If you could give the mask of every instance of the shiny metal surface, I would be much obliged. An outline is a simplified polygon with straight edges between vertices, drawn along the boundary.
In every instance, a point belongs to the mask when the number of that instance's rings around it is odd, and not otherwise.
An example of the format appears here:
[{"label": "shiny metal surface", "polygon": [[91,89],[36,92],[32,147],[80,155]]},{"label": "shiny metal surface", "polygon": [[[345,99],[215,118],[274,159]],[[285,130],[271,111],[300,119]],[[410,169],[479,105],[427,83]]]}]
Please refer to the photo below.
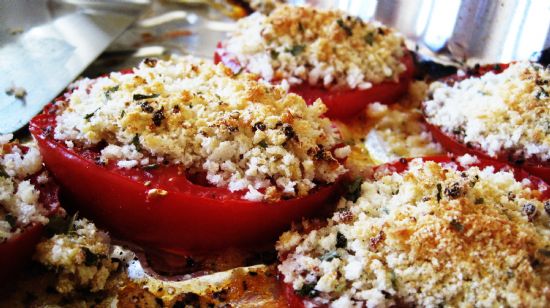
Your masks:
[{"label": "shiny metal surface", "polygon": [[14,132],[25,124],[72,81],[121,33],[132,23],[149,4],[149,0],[132,0],[102,1],[80,0],[51,1],[41,0],[32,1],[0,0],[0,133]]},{"label": "shiny metal surface", "polygon": [[324,7],[338,8],[366,19],[375,19],[396,28],[421,47],[436,54],[448,56],[461,61],[494,63],[522,59],[528,59],[535,53],[550,46],[550,1],[546,0],[294,0],[293,3],[308,3]]}]

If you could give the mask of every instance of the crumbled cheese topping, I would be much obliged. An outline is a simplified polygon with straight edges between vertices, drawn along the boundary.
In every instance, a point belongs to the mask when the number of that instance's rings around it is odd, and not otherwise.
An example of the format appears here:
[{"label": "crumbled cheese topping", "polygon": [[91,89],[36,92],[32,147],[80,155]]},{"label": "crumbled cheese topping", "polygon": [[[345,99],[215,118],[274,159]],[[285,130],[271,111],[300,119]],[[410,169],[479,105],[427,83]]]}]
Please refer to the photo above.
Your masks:
[{"label": "crumbled cheese topping", "polygon": [[[415,159],[409,163],[409,170],[399,174],[386,169],[377,173],[374,180],[364,182],[356,201],[341,200],[332,218],[328,219],[327,224],[307,233],[292,231],[283,234],[276,246],[283,260],[279,267],[285,282],[291,284],[298,294],[308,297],[317,304],[330,304],[334,307],[389,307],[401,302],[418,306],[489,307],[500,306],[547,307],[550,303],[550,201],[543,202],[538,199],[541,192],[515,180],[511,172],[495,171],[493,167],[482,169],[471,167],[462,172],[456,170],[456,166]],[[304,225],[302,229],[311,230],[312,226]]]},{"label": "crumbled cheese topping", "polygon": [[449,85],[439,82],[431,84],[432,98],[424,103],[424,111],[429,122],[442,128],[445,133],[453,135],[463,143],[479,147],[491,156],[495,157],[500,154],[509,154],[516,159],[534,159],[545,162],[550,161],[550,68],[545,68],[538,64],[527,62],[518,62],[511,65],[500,74],[488,73],[480,77],[474,77]]},{"label": "crumbled cheese topping", "polygon": [[329,88],[369,89],[374,83],[379,83],[385,80],[396,80],[406,67],[400,62],[404,54],[403,39],[401,35],[377,22],[364,22],[358,17],[352,17],[339,10],[323,10],[307,6],[279,5],[267,15],[255,13],[238,21],[236,30],[230,33],[227,41],[223,42],[219,52],[235,58],[247,71],[260,75],[264,79],[270,81],[285,81],[292,85],[306,82],[312,85],[319,85]]},{"label": "crumbled cheese topping", "polygon": [[103,142],[109,144],[100,151],[103,161],[116,161],[119,168],[131,168],[166,162],[183,166],[189,174],[204,173],[209,183],[235,191],[242,191],[247,200],[277,200],[281,197],[304,196],[319,183],[332,183],[347,170],[333,157],[332,151],[338,143],[339,136],[328,119],[321,117],[327,107],[319,100],[309,107],[300,96],[288,93],[281,87],[259,82],[250,74],[235,74],[227,67],[191,57],[163,61],[147,59],[129,74],[115,73],[96,79],[84,79],[74,84],[74,90],[58,103],[61,110],[57,118],[54,138],[73,142],[72,146],[91,147]]},{"label": "crumbled cheese topping", "polygon": [[[40,203],[39,198],[40,193],[27,177],[39,172],[42,167],[42,161],[39,151],[32,145],[27,145],[28,149],[26,153],[16,144],[8,144],[13,135],[0,135],[0,243],[21,232],[22,228],[34,223],[46,224],[49,220],[45,217],[46,211]],[[48,181],[46,176],[43,180]]]},{"label": "crumbled cheese topping", "polygon": [[57,234],[50,238],[38,244],[36,248],[35,259],[46,266],[56,268],[58,279],[56,287],[57,291],[64,294],[69,293],[76,289],[86,289],[92,292],[96,292],[103,290],[112,272],[118,270],[118,263],[111,260],[111,252],[110,239],[107,234],[97,229],[95,225],[85,218],[74,221],[73,230],[67,234]]}]

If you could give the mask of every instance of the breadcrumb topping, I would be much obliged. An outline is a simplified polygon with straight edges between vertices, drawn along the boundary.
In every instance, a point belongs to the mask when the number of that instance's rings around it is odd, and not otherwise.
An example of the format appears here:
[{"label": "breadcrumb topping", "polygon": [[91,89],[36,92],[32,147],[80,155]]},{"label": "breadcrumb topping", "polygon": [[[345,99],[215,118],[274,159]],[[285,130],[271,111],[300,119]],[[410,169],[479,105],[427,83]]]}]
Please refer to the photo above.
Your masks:
[{"label": "breadcrumb topping", "polygon": [[258,12],[239,20],[237,24],[237,29],[229,34],[229,38],[223,43],[218,53],[233,57],[248,71],[259,75],[264,79],[270,81],[284,81],[291,85],[300,84],[304,82],[329,88],[368,89],[374,84],[387,80],[398,80],[398,75],[406,69],[401,62],[404,52],[404,42],[401,35],[377,22],[364,22],[358,17],[350,16],[339,10],[323,10],[307,6],[280,5],[266,15]]},{"label": "breadcrumb topping", "polygon": [[446,133],[453,136],[463,143],[478,147],[493,157],[503,153],[516,160],[534,159],[543,162],[550,162],[550,68],[545,68],[539,64],[527,62],[518,62],[512,64],[500,74],[490,72],[480,77],[474,77],[448,85],[438,81],[431,86],[432,98],[424,103],[424,110],[428,121],[432,124],[439,126]]},{"label": "breadcrumb topping", "polygon": [[[30,144],[26,146],[29,150],[25,151],[16,143],[9,143],[13,135],[0,135],[0,244],[15,235],[20,233],[24,227],[34,223],[46,224],[49,220],[45,217],[46,211],[39,201],[40,193],[29,179],[30,176],[39,172],[42,168],[42,159],[39,152],[34,145]],[[40,178],[43,182],[48,180],[47,174],[43,174]]]},{"label": "breadcrumb topping", "polygon": [[208,182],[219,187],[226,187],[231,191],[242,191],[245,199],[256,201],[273,201],[289,197],[303,196],[319,184],[333,182],[346,171],[332,153],[339,141],[339,136],[328,119],[321,117],[327,107],[319,100],[309,107],[300,96],[288,93],[281,87],[257,81],[253,75],[243,73],[235,74],[227,67],[191,57],[162,61],[148,58],[129,74],[115,73],[96,79],[82,79],[73,86],[74,90],[58,103],[60,111],[55,130],[55,139],[65,140],[68,147],[94,147],[101,143],[108,144],[101,151],[102,162],[115,161],[120,168],[148,167],[167,162],[182,166],[188,174],[204,174]]},{"label": "breadcrumb topping", "polygon": [[69,233],[58,234],[38,244],[36,248],[35,259],[46,266],[56,268],[58,275],[56,290],[63,294],[69,293],[77,289],[86,289],[92,292],[97,292],[103,290],[111,273],[117,270],[119,263],[111,260],[111,252],[110,239],[107,234],[97,229],[93,223],[84,218],[76,220]]},{"label": "breadcrumb topping", "polygon": [[[415,159],[409,163],[409,169],[400,175],[389,170],[380,170],[373,180],[364,182],[355,198],[342,199],[333,215],[324,226],[307,233],[290,231],[282,235],[277,245],[280,256],[284,259],[279,267],[285,282],[291,284],[298,294],[310,299],[317,304],[329,304],[333,307],[388,307],[400,303],[422,306],[485,307],[505,306],[520,307],[547,307],[550,303],[550,211],[544,209],[550,205],[540,200],[540,191],[529,187],[527,181],[517,182],[511,172],[495,171],[493,167],[472,167],[458,172],[455,164],[443,164]],[[465,157],[463,161],[473,163],[473,157]]]}]

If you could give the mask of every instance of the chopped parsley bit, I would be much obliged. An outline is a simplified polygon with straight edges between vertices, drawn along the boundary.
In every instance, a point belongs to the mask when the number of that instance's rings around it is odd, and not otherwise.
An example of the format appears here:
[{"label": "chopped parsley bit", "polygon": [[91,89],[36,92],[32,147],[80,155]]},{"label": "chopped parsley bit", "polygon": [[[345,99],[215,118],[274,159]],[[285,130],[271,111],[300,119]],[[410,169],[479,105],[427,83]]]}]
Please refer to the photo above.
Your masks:
[{"label": "chopped parsley bit", "polygon": [[342,233],[338,232],[337,231],[336,239],[336,243],[335,247],[338,248],[345,248],[347,245],[347,239]]},{"label": "chopped parsley bit", "polygon": [[84,118],[86,120],[88,120],[95,115],[95,113],[101,108],[97,108],[96,110],[91,113],[85,115]]},{"label": "chopped parsley bit", "polygon": [[437,192],[437,202],[441,202],[440,201],[442,197],[441,195],[442,191],[442,185],[439,183],[436,184]]},{"label": "chopped parsley bit", "polygon": [[3,166],[0,165],[0,177],[8,178],[9,176],[4,169]]},{"label": "chopped parsley bit", "polygon": [[267,144],[265,140],[263,140],[259,142],[258,145],[263,148],[267,148],[268,145]]},{"label": "chopped parsley bit", "polygon": [[49,218],[49,221],[45,228],[46,228],[46,233],[50,236],[57,234],[69,234],[74,232],[74,223],[78,216],[78,211],[74,215],[65,217],[60,216],[56,215]]},{"label": "chopped parsley bit", "polygon": [[349,201],[354,202],[356,202],[360,195],[361,191],[361,186],[363,182],[363,178],[359,177],[348,184],[346,193],[344,194],[344,198]]},{"label": "chopped parsley bit", "polygon": [[338,253],[335,251],[331,251],[319,257],[320,260],[323,261],[330,261],[334,259],[334,258],[338,258],[340,257]]},{"label": "chopped parsley bit", "polygon": [[153,94],[149,95],[141,94],[134,94],[133,96],[133,100],[138,100],[149,99],[159,97],[159,94]]},{"label": "chopped parsley bit", "polygon": [[120,116],[120,118],[123,118],[125,115],[125,110],[122,110]]},{"label": "chopped parsley bit", "polygon": [[270,51],[270,55],[273,60],[276,60],[278,58],[279,54],[280,53],[273,49],[271,50]]},{"label": "chopped parsley bit", "polygon": [[392,276],[390,277],[392,286],[396,291],[397,289],[397,278],[396,273],[392,270],[390,274]]},{"label": "chopped parsley bit", "polygon": [[284,50],[290,53],[294,56],[296,56],[302,53],[305,49],[305,45],[298,45],[300,44],[292,46],[292,48],[288,49],[288,48]]},{"label": "chopped parsley bit", "polygon": [[90,251],[87,247],[83,247],[83,249],[85,257],[84,264],[87,266],[93,266],[97,265],[99,260],[99,256]]},{"label": "chopped parsley bit", "polygon": [[375,34],[372,32],[367,33],[364,37],[364,41],[369,45],[372,46],[374,42],[374,38]]},{"label": "chopped parsley bit", "polygon": [[351,36],[353,33],[352,34],[352,29],[348,26],[346,25],[342,19],[339,19],[336,21],[338,25],[339,26],[344,30],[347,35],[347,36]]},{"label": "chopped parsley bit", "polygon": [[303,285],[301,289],[295,291],[297,295],[304,297],[308,297],[312,298],[317,296],[319,292],[318,291],[314,289],[316,285],[316,283],[307,283]]},{"label": "chopped parsley bit", "polygon": [[115,86],[114,86],[106,90],[104,94],[105,94],[106,99],[111,99],[111,94],[119,90],[119,86],[117,85]]},{"label": "chopped parsley bit", "polygon": [[131,145],[132,143],[135,147],[137,151],[141,151],[142,148],[141,145],[139,138],[139,136],[140,135],[136,134],[131,141]]},{"label": "chopped parsley bit", "polygon": [[9,213],[5,215],[4,219],[10,224],[11,228],[14,228],[16,225],[17,219],[11,214]]},{"label": "chopped parsley bit", "polygon": [[148,170],[153,170],[158,168],[160,166],[157,164],[151,164],[143,166],[143,169]]},{"label": "chopped parsley bit", "polygon": [[454,219],[452,219],[450,223],[450,226],[455,230],[459,232],[462,232],[464,230],[464,226],[458,221]]}]

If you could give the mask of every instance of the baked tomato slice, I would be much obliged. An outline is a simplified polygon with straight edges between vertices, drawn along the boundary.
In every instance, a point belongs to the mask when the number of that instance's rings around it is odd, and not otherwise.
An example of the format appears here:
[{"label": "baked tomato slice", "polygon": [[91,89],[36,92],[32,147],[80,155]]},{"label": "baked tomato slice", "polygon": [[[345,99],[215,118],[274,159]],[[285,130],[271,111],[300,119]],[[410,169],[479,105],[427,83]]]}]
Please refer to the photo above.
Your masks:
[{"label": "baked tomato slice", "polygon": [[[402,60],[403,64],[406,66],[406,70],[400,75],[398,82],[390,81],[385,81],[377,84],[373,84],[371,88],[363,90],[355,89],[329,90],[321,86],[313,86],[306,83],[290,87],[289,91],[297,94],[303,97],[308,104],[312,104],[316,99],[320,98],[328,108],[326,116],[335,119],[343,119],[350,118],[357,115],[368,105],[375,102],[387,104],[394,102],[406,93],[411,80],[414,74],[414,60],[411,52],[405,51],[405,55]],[[221,49],[220,42],[214,56],[214,62],[217,63],[221,62],[235,72],[240,72],[243,68],[234,57]]]},{"label": "baked tomato slice", "polygon": [[[457,155],[470,154],[490,160],[496,160],[505,163],[511,164],[517,167],[520,167],[530,173],[550,183],[550,163],[533,160],[520,160],[513,158],[507,153],[499,153],[496,157],[492,157],[475,145],[468,145],[460,141],[453,135],[444,132],[439,126],[430,124],[425,117],[426,125],[436,140],[448,151]],[[465,74],[461,76],[455,75],[450,76],[441,80],[449,84],[471,77],[478,77],[488,72],[500,73],[507,68],[510,64],[493,64],[495,65],[476,66]]]},{"label": "baked tomato slice", "polygon": [[[26,226],[21,227],[21,231],[4,242],[0,244],[0,273],[1,285],[8,279],[13,278],[25,265],[30,260],[35,248],[43,235],[44,225],[38,223],[34,223]],[[33,175],[28,178],[39,192],[39,201],[47,210],[50,216],[61,210],[59,206],[58,195],[58,188],[55,182],[51,178],[47,183],[43,184],[37,183],[37,176],[44,170],[40,170],[37,174]],[[21,145],[16,145],[24,152],[28,149]]]},{"label": "baked tomato slice", "polygon": [[[521,169],[510,166],[505,163],[481,157],[477,157],[478,162],[470,164],[466,167],[461,165],[454,156],[440,155],[421,158],[425,161],[432,161],[444,164],[456,164],[457,170],[464,170],[471,167],[477,167],[481,169],[488,167],[494,167],[495,171],[512,171],[516,180],[519,182],[527,178],[530,182],[530,187],[540,191],[539,199],[542,201],[550,200],[550,186],[539,178],[533,176]],[[286,297],[290,307],[303,308],[307,307],[314,308],[321,308],[328,307],[328,305],[320,305],[310,300],[310,297],[314,297],[316,290],[302,290],[298,292],[293,288],[291,284],[284,282],[284,277],[280,272],[278,278],[282,286],[284,296]],[[386,172],[401,173],[408,170],[408,164],[413,158],[401,159],[395,162],[381,165],[374,168],[374,172],[382,169]],[[398,303],[397,307],[403,306],[408,307],[408,305]],[[282,261],[287,256],[282,256]]]},{"label": "baked tomato slice", "polygon": [[224,188],[205,186],[200,179],[190,178],[181,170],[174,166],[161,164],[152,168],[119,169],[113,162],[106,165],[98,164],[99,150],[82,150],[67,147],[64,142],[53,138],[53,129],[56,125],[54,106],[50,105],[44,112],[33,119],[30,124],[30,130],[37,142],[45,163],[63,189],[77,202],[76,206],[84,215],[88,215],[112,233],[122,238],[152,249],[157,249],[181,255],[204,252],[228,247],[249,246],[275,240],[279,234],[288,228],[291,222],[305,217],[314,216],[333,205],[332,199],[336,197],[337,183],[329,185],[321,185],[306,196],[271,203],[250,201],[242,199],[242,193],[231,192]]}]

